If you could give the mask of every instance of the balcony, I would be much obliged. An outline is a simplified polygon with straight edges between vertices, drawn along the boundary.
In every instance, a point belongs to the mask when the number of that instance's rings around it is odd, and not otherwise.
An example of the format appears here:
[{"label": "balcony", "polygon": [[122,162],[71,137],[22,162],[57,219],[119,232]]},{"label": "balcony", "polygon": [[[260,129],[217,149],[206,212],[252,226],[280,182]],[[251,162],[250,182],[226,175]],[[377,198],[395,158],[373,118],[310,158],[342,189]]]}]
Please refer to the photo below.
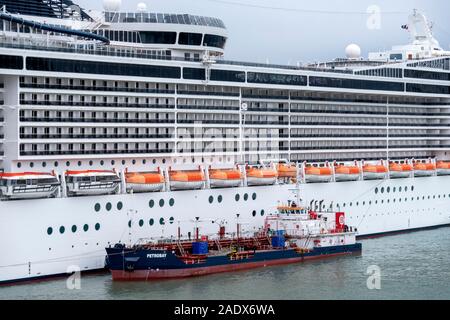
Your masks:
[{"label": "balcony", "polygon": [[119,108],[131,108],[152,109],[174,109],[176,105],[172,104],[142,104],[120,103],[102,103],[86,102],[54,101],[48,101],[26,100],[21,100],[20,103],[22,105],[45,106],[58,106],[81,107],[101,107],[106,108],[104,107]]},{"label": "balcony", "polygon": [[94,91],[117,92],[138,93],[161,94],[175,94],[175,89],[169,90],[166,89],[140,88],[114,87],[114,86],[107,87],[101,86],[72,86],[68,85],[48,84],[21,83],[20,86],[21,88],[42,89],[60,90],[81,91]]},{"label": "balcony", "polygon": [[116,119],[94,118],[47,118],[25,117],[20,117],[20,122],[53,122],[76,123],[135,123],[158,124],[171,124],[175,123],[175,119]]},{"label": "balcony", "polygon": [[140,149],[136,150],[128,149],[129,150],[123,149],[125,150],[69,150],[47,151],[20,151],[20,156],[45,156],[78,155],[76,156],[85,155],[112,155],[135,154],[168,154],[173,153],[173,149]]},{"label": "balcony", "polygon": [[177,107],[178,109],[189,110],[211,110],[230,111],[239,111],[239,107],[238,106],[234,107],[230,106],[205,106],[187,105],[178,105]]},{"label": "balcony", "polygon": [[237,125],[239,124],[239,120],[206,120],[184,119],[180,119],[182,120],[177,120],[177,123],[182,124],[194,124],[198,123],[205,124],[216,124],[233,125]]},{"label": "balcony", "polygon": [[239,93],[237,92],[222,92],[206,91],[202,91],[184,90],[178,90],[177,94],[178,93],[180,95],[187,95],[214,96],[218,96],[235,97],[239,97]]},{"label": "balcony", "polygon": [[167,134],[159,134],[161,135],[155,134],[117,134],[85,134],[21,134],[20,137],[22,139],[169,139],[173,138],[173,135]]}]

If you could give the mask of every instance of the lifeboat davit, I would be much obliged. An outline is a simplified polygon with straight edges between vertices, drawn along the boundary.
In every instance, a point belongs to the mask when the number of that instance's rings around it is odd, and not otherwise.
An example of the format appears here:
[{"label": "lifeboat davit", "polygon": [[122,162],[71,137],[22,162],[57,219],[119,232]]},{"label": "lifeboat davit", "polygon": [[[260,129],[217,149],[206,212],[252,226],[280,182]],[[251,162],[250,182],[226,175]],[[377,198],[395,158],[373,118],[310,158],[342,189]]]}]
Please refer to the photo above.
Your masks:
[{"label": "lifeboat davit", "polygon": [[292,165],[284,164],[281,163],[277,165],[278,177],[281,178],[297,178],[297,167],[294,165]]},{"label": "lifeboat davit", "polygon": [[368,180],[385,179],[387,175],[387,171],[388,171],[386,167],[382,165],[377,165],[367,164],[363,166],[363,175],[364,179]]},{"label": "lifeboat davit", "polygon": [[414,173],[415,177],[419,177],[432,176],[436,170],[436,166],[432,163],[421,163],[419,162],[414,164]]},{"label": "lifeboat davit", "polygon": [[340,165],[335,167],[335,177],[336,181],[355,181],[359,179],[360,175],[360,168],[356,166],[350,166]]},{"label": "lifeboat davit", "polygon": [[187,190],[200,189],[204,186],[205,178],[204,174],[202,170],[195,170],[191,171],[169,171],[170,186],[172,190]]},{"label": "lifeboat davit", "polygon": [[68,195],[74,196],[95,195],[104,195],[117,193],[120,187],[121,180],[115,171],[95,170],[86,170],[84,171],[66,171],[65,176],[66,184]]},{"label": "lifeboat davit", "polygon": [[250,186],[271,185],[275,184],[278,176],[278,174],[276,170],[265,168],[251,168],[247,170],[247,184]]},{"label": "lifeboat davit", "polygon": [[306,182],[330,182],[332,179],[332,172],[331,168],[327,167],[317,167],[311,166],[305,168],[305,176]]},{"label": "lifeboat davit", "polygon": [[441,176],[444,175],[450,175],[450,162],[439,161],[436,166],[437,170],[437,175]]},{"label": "lifeboat davit", "polygon": [[52,173],[26,172],[20,173],[0,173],[0,197],[4,199],[34,199],[56,197],[60,183],[57,177]]},{"label": "lifeboat davit", "polygon": [[389,165],[390,177],[393,178],[405,178],[410,177],[410,175],[413,170],[413,166],[412,166],[408,164],[404,164],[392,163]]},{"label": "lifeboat davit", "polygon": [[240,171],[236,169],[211,169],[209,172],[210,185],[214,188],[239,187],[241,184],[242,179],[242,175]]},{"label": "lifeboat davit", "polygon": [[127,189],[128,192],[153,192],[162,191],[164,187],[165,181],[164,176],[159,172],[153,172],[149,173],[126,173],[125,177],[126,181]]}]

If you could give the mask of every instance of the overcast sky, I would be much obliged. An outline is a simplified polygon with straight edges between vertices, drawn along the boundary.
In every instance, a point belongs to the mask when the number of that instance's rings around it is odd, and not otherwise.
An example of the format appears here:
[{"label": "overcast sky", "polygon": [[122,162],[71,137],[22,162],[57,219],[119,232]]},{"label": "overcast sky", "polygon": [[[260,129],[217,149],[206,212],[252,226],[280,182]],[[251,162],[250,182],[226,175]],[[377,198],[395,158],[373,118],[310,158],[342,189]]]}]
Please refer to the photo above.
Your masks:
[{"label": "overcast sky", "polygon": [[[136,11],[137,4],[143,2],[147,4],[148,11],[166,13],[185,13],[217,17],[224,21],[230,34],[225,55],[227,59],[247,61],[291,64],[328,60],[344,56],[344,50],[347,44],[356,43],[361,46],[363,55],[367,56],[367,52],[388,49],[393,45],[409,43],[409,33],[401,29],[401,25],[407,24],[409,15],[415,7],[425,13],[430,21],[434,22],[434,33],[444,49],[450,50],[450,1],[446,0],[320,0],[313,1],[291,0],[147,0],[122,0],[122,11]],[[85,9],[101,10],[103,6],[101,0],[72,0]],[[288,10],[247,7],[223,2],[230,2],[269,7],[284,8]],[[368,8],[375,5],[381,10],[380,16],[367,14]]]}]

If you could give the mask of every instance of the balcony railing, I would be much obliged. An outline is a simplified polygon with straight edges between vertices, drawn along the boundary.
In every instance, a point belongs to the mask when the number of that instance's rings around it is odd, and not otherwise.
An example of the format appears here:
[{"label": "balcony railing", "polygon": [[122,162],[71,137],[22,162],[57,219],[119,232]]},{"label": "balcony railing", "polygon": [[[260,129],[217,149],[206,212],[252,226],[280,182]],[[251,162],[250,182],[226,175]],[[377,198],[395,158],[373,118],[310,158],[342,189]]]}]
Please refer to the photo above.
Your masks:
[{"label": "balcony railing", "polygon": [[143,104],[111,102],[110,103],[90,102],[82,102],[60,101],[49,101],[41,100],[43,101],[31,100],[21,100],[20,103],[22,105],[27,105],[50,106],[58,106],[81,107],[102,107],[125,108],[140,108],[144,109],[148,108],[155,109],[174,109],[176,105],[172,104]]},{"label": "balcony railing", "polygon": [[21,134],[20,137],[22,139],[170,139],[175,137],[173,135],[165,134],[159,134],[161,135],[153,134],[93,134],[88,135],[86,134]]},{"label": "balcony railing", "polygon": [[172,89],[165,89],[143,88],[117,87],[113,86],[108,87],[102,86],[83,86],[51,84],[22,83],[20,83],[20,88],[45,89],[61,90],[80,91],[95,91],[118,92],[139,93],[162,94],[174,94],[176,90]]},{"label": "balcony railing", "polygon": [[76,123],[136,123],[159,124],[171,124],[175,123],[175,119],[135,119],[131,118],[127,119],[116,119],[94,118],[49,118],[43,117],[39,118],[35,117],[20,117],[20,122],[53,122]]},{"label": "balcony railing", "polygon": [[68,150],[46,151],[20,151],[20,156],[49,156],[72,155],[110,155],[133,154],[168,154],[173,153],[173,149],[137,149],[139,150],[134,149],[122,150]]}]

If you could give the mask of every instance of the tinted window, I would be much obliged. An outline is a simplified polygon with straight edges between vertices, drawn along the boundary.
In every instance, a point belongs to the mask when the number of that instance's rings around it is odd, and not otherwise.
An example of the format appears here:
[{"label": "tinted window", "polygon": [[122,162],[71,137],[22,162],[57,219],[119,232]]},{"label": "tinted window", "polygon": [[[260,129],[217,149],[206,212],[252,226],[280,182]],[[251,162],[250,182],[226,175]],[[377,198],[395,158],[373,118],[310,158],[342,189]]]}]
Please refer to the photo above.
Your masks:
[{"label": "tinted window", "polygon": [[405,69],[405,77],[421,79],[440,80],[446,81],[450,81],[450,74],[448,73],[435,72],[427,71],[421,71],[417,70]]},{"label": "tinted window", "polygon": [[426,93],[441,94],[450,94],[450,87],[446,86],[430,85],[420,84],[416,84],[408,83],[406,86],[408,92]]},{"label": "tinted window", "polygon": [[141,40],[142,43],[159,44],[175,44],[176,40],[176,32],[160,32],[146,31],[143,31],[139,32]]},{"label": "tinted window", "polygon": [[404,91],[404,84],[402,83],[382,81],[360,80],[337,78],[314,77],[310,77],[310,86],[321,87],[345,88],[348,89],[374,90],[393,91]]},{"label": "tinted window", "polygon": [[221,81],[240,82],[245,82],[245,72],[238,71],[218,70],[211,70],[211,74],[210,79],[214,81]]},{"label": "tinted window", "polygon": [[202,38],[202,34],[194,33],[180,33],[179,38],[179,44],[186,45],[191,45],[200,46],[201,44]]},{"label": "tinted window", "polygon": [[181,72],[180,68],[176,67],[156,66],[144,65],[109,63],[104,62],[82,61],[72,60],[54,59],[31,57],[27,57],[27,69],[32,70],[75,73],[97,74],[116,75],[124,75],[142,77],[173,78],[181,78]]},{"label": "tinted window", "polygon": [[307,83],[307,76],[294,75],[276,74],[260,73],[256,73],[250,72],[249,71],[247,81],[250,83],[274,84],[295,85],[305,86]]},{"label": "tinted window", "polygon": [[23,69],[23,57],[19,56],[0,55],[0,68],[3,69]]},{"label": "tinted window", "polygon": [[215,47],[224,49],[223,48],[225,47],[226,39],[225,37],[215,35],[205,34],[204,40],[203,43],[204,46]]},{"label": "tinted window", "polygon": [[184,79],[197,80],[205,80],[205,69],[193,68],[184,68],[183,71],[183,77]]}]

